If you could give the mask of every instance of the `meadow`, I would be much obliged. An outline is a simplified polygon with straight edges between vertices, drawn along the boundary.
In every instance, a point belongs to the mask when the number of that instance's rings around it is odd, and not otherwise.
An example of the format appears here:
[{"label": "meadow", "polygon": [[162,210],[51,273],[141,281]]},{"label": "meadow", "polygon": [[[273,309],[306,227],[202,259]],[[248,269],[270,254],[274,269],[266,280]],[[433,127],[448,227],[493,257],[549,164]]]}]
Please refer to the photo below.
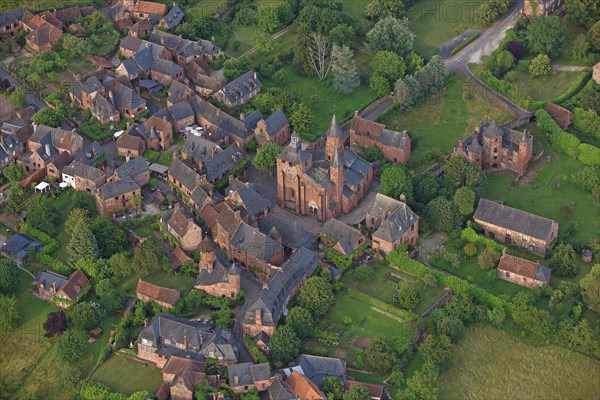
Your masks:
[{"label": "meadow", "polygon": [[456,346],[453,357],[441,374],[441,387],[440,398],[469,400],[482,399],[590,399],[600,398],[600,384],[596,378],[600,373],[600,362],[578,353],[557,346],[533,344],[522,340],[502,330],[489,326],[475,325],[467,328],[463,337]]},{"label": "meadow", "polygon": [[[162,382],[162,375],[160,369],[152,364],[133,359],[130,355],[116,354],[111,356],[108,360],[97,369],[92,376],[93,380],[106,385],[113,391],[128,394],[138,391],[147,390],[151,393],[155,393]],[[124,375],[123,371],[128,371]]]}]

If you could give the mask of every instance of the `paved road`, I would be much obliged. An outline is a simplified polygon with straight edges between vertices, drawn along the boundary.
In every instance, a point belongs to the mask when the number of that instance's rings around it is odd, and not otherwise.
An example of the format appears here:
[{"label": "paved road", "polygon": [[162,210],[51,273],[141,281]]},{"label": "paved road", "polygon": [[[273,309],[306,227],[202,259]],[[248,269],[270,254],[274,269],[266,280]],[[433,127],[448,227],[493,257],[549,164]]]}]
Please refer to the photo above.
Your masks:
[{"label": "paved road", "polygon": [[3,67],[0,66],[0,79],[8,79],[12,86],[16,87],[24,91],[26,95],[26,100],[28,105],[33,105],[39,109],[47,107],[47,106],[43,100],[39,98],[32,92],[19,83],[12,75],[12,74]]},{"label": "paved road", "polygon": [[507,30],[515,25],[522,14],[523,0],[518,0],[504,18],[496,23],[488,29],[481,33],[479,37],[456,54],[446,59],[446,65],[449,71],[457,71],[463,74],[499,100],[507,105],[518,118],[525,118],[533,116],[531,112],[523,108],[509,99],[488,86],[471,72],[467,65],[470,63],[480,63],[483,56],[491,54],[499,45],[505,36]]},{"label": "paved road", "polygon": [[252,362],[252,358],[244,346],[242,324],[246,311],[259,297],[262,289],[262,283],[250,273],[247,271],[242,271],[241,276],[241,288],[245,294],[245,300],[244,304],[235,310],[234,335],[240,347],[239,358],[239,362]]}]

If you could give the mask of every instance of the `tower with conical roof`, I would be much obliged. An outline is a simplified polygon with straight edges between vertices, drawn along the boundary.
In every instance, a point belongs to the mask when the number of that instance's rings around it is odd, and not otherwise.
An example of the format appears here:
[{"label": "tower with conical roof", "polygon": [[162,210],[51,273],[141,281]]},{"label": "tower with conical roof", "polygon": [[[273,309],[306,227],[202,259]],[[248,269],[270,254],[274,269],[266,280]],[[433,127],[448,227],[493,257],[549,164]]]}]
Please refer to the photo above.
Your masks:
[{"label": "tower with conical roof", "polygon": [[344,168],[342,160],[340,154],[339,149],[336,147],[334,151],[333,159],[331,160],[330,169],[330,179],[333,184],[335,188],[335,193],[333,198],[337,203],[339,211],[342,207],[342,197],[344,185]]},{"label": "tower with conical roof", "polygon": [[327,139],[326,138],[325,156],[328,161],[332,162],[336,149],[342,165],[343,165],[343,160],[344,134],[342,130],[337,121],[336,115],[334,114],[331,121],[330,125],[326,133]]}]

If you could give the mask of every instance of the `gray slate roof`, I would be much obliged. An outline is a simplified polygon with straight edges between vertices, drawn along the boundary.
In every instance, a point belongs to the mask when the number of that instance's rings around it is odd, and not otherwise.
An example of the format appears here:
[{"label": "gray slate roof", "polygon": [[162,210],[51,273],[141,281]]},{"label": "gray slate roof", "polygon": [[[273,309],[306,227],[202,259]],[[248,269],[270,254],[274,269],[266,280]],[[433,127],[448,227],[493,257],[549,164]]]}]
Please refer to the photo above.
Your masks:
[{"label": "gray slate roof", "polygon": [[244,185],[236,190],[238,196],[241,202],[239,205],[243,206],[247,210],[250,215],[255,215],[265,210],[273,205],[264,197],[252,188]]},{"label": "gray slate roof", "polygon": [[49,271],[41,271],[37,274],[35,282],[38,284],[43,284],[45,289],[50,288],[54,284],[57,291],[65,285],[68,281],[68,277]]},{"label": "gray slate roof", "polygon": [[268,390],[269,398],[272,400],[296,400],[300,398],[292,392],[283,382],[279,376],[276,376]]},{"label": "gray slate roof", "polygon": [[388,242],[393,243],[400,239],[403,235],[419,218],[405,203],[401,203],[401,205],[391,214],[388,217],[381,225],[377,231],[373,233],[373,237],[378,237]]},{"label": "gray slate roof", "polygon": [[135,158],[116,168],[114,174],[121,179],[128,177],[134,178],[144,173],[149,172],[149,168],[148,164],[142,156]]},{"label": "gray slate roof", "polygon": [[133,57],[133,59],[138,66],[144,71],[148,72],[156,61],[152,51],[150,48],[146,47],[137,52]]},{"label": "gray slate roof", "polygon": [[171,165],[169,169],[169,174],[175,179],[180,182],[185,187],[190,190],[193,190],[196,186],[197,179],[199,178],[199,174],[177,157],[173,157]]},{"label": "gray slate roof", "polygon": [[473,218],[478,220],[535,238],[542,240],[547,240],[555,221],[530,213],[485,199],[481,198],[475,211]]},{"label": "gray slate roof", "polygon": [[345,378],[346,366],[346,361],[337,358],[333,358],[310,355],[305,354],[301,354],[298,359],[298,364],[302,369],[305,376],[318,386],[321,387],[323,378],[328,377],[335,377],[340,379],[344,382]]},{"label": "gray slate roof", "polygon": [[167,25],[167,29],[171,29],[175,27],[180,24],[184,16],[184,13],[178,5],[174,4],[167,14],[161,19]]},{"label": "gray slate roof", "polygon": [[182,153],[191,155],[193,159],[206,161],[212,158],[212,153],[214,148],[215,153],[222,151],[221,147],[219,145],[200,136],[188,135],[182,147]]},{"label": "gray slate roof", "polygon": [[278,132],[280,130],[287,125],[289,125],[288,119],[284,112],[280,109],[279,109],[268,117],[265,121],[267,126],[267,133],[271,136]]},{"label": "gray slate roof", "polygon": [[22,18],[26,11],[25,9],[17,9],[0,14],[0,26],[5,26],[12,25],[12,24],[20,22]]},{"label": "gray slate roof", "polygon": [[[291,142],[283,150],[277,157],[280,160],[294,164],[304,164],[311,160],[312,160],[312,156],[308,151],[302,150],[297,133],[293,131]],[[296,143],[293,142],[296,141]]]},{"label": "gray slate roof", "polygon": [[232,144],[224,150],[216,154],[213,158],[206,161],[205,169],[206,171],[206,177],[209,182],[213,183],[228,172],[233,166],[246,157],[246,152],[235,144]]},{"label": "gray slate roof", "polygon": [[140,188],[136,181],[129,177],[125,177],[124,179],[120,179],[116,181],[108,182],[103,185],[99,188],[99,197],[103,200],[129,193],[134,191]]},{"label": "gray slate roof", "polygon": [[206,101],[198,96],[194,96],[190,101],[190,104],[195,113],[201,116],[212,124],[219,127],[222,130],[242,138],[246,137],[250,134],[243,122],[235,118]]},{"label": "gray slate roof", "polygon": [[283,247],[268,236],[263,233],[259,230],[243,222],[241,222],[230,240],[230,245],[255,257],[266,262],[270,262],[271,258],[278,253],[283,251]]},{"label": "gray slate roof", "polygon": [[282,240],[283,245],[289,248],[296,249],[301,247],[314,248],[315,242],[315,236],[307,230],[301,225],[296,222],[292,222],[282,218],[270,212],[266,217],[262,218],[259,222],[259,227],[261,231],[266,232],[274,239],[277,239],[273,236],[280,236]]},{"label": "gray slate roof", "polygon": [[228,83],[223,87],[223,91],[228,100],[234,103],[238,101],[241,98],[261,87],[262,85],[261,81],[255,76],[257,74],[253,71],[248,71],[237,78]]},{"label": "gray slate roof", "polygon": [[185,101],[182,101],[167,108],[171,114],[173,118],[173,120],[177,121],[185,119],[194,116],[194,112],[189,103]]},{"label": "gray slate roof", "polygon": [[255,129],[258,122],[263,119],[263,116],[260,110],[257,109],[244,117],[243,121],[246,126],[248,130],[253,130]]},{"label": "gray slate roof", "polygon": [[326,221],[322,228],[322,233],[338,242],[346,254],[352,253],[355,249],[358,241],[363,235],[359,230],[336,219],[334,218]]},{"label": "gray slate roof", "polygon": [[83,178],[83,179],[95,181],[107,175],[101,170],[97,168],[79,161],[74,160],[62,170],[62,173],[69,176],[75,176]]},{"label": "gray slate roof", "polygon": [[96,140],[87,146],[81,153],[75,156],[74,160],[79,161],[85,164],[89,165],[93,164],[96,160],[106,153],[103,147]]},{"label": "gray slate roof", "polygon": [[159,73],[170,76],[174,76],[178,74],[183,72],[183,68],[174,62],[158,58],[151,66],[151,71]]},{"label": "gray slate roof", "polygon": [[[266,380],[270,378],[270,370],[269,363],[255,364],[249,362],[247,363],[242,363],[234,365],[230,365],[227,367],[230,386],[234,387],[239,386],[250,386],[260,381]],[[238,384],[234,384],[236,376],[238,379]]]}]

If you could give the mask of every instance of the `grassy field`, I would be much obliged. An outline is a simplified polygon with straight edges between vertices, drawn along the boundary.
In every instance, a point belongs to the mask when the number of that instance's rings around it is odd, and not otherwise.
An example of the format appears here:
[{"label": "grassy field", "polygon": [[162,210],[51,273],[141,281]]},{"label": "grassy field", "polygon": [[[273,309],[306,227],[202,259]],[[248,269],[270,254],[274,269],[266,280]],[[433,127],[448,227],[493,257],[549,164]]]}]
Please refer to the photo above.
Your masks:
[{"label": "grassy field", "polygon": [[[371,282],[361,281],[355,288],[367,294],[392,305],[397,305],[393,300],[393,296],[400,284],[405,281],[409,282],[419,291],[421,298],[419,302],[413,311],[417,314],[420,314],[427,310],[435,301],[444,295],[444,291],[437,287],[428,284],[425,289],[425,284],[421,281],[388,266],[379,266],[375,274],[374,278]],[[387,280],[384,278],[389,274],[393,274],[396,276],[388,276]],[[398,275],[400,279],[396,278]]]},{"label": "grassy field", "polygon": [[276,87],[292,91],[296,93],[300,101],[306,104],[311,110],[314,115],[314,127],[313,132],[319,136],[324,135],[326,129],[331,121],[332,113],[336,113],[339,122],[349,120],[355,111],[364,108],[376,99],[365,84],[355,88],[351,95],[346,95],[334,89],[329,78],[322,83],[313,77],[301,75],[291,66],[283,68],[288,73],[284,85],[268,80],[263,81],[266,87]]},{"label": "grassy field", "polygon": [[[578,35],[587,35],[587,31],[583,28],[573,24],[569,18],[564,18],[567,28],[564,45],[561,48],[559,55],[555,61],[556,63],[564,65],[586,65],[590,66],[595,63],[591,61],[595,58],[591,57],[589,61],[585,62],[581,60],[573,58],[572,51],[574,47],[574,42]],[[598,56],[596,55],[595,59],[597,60]]]},{"label": "grassy field", "polygon": [[[433,149],[444,154],[451,152],[457,141],[473,131],[474,127],[483,121],[486,117],[494,119],[500,123],[510,120],[512,115],[505,105],[490,98],[488,94],[470,81],[458,74],[451,74],[448,80],[448,85],[444,90],[432,95],[412,108],[404,111],[394,108],[389,111],[380,118],[380,122],[385,123],[389,128],[401,131],[406,128],[413,139],[413,146],[410,163],[414,166],[420,166],[429,161],[429,156]],[[423,118],[424,114],[428,118]]]},{"label": "grassy field", "polygon": [[578,72],[564,71],[552,71],[548,77],[544,78],[532,78],[529,74],[527,70],[522,67],[517,67],[514,71],[510,72],[510,79],[514,81],[526,84],[525,88],[520,89],[525,91],[525,95],[535,100],[545,100],[554,98],[562,94],[575,83],[579,74]]},{"label": "grassy field", "polygon": [[132,359],[128,356],[119,354],[114,354],[91,375],[93,380],[106,385],[113,391],[129,394],[138,391],[147,390],[151,393],[155,393],[162,382],[162,378],[161,371],[152,364],[144,363]]},{"label": "grassy field", "polygon": [[487,326],[477,325],[468,328],[454,350],[454,356],[446,369],[441,373],[441,389],[440,398],[447,399],[579,399],[596,399],[600,397],[600,384],[597,378],[600,373],[600,362],[574,352],[555,346],[538,346],[527,343],[501,330]]},{"label": "grassy field", "polygon": [[[553,219],[559,222],[561,230],[565,230],[574,222],[579,227],[574,236],[579,239],[588,240],[600,235],[598,222],[600,215],[598,208],[591,205],[588,193],[579,189],[573,184],[562,179],[581,169],[583,165],[578,161],[555,151],[547,144],[544,134],[534,124],[526,127],[534,136],[534,141],[539,141],[545,149],[544,158],[550,157],[549,161],[541,159],[537,162],[547,162],[541,171],[526,185],[513,187],[511,178],[506,176],[493,174],[489,175],[485,188],[484,197],[493,200],[502,200],[507,205]],[[561,206],[567,206],[573,213],[561,213]],[[556,186],[560,180],[560,187]]]},{"label": "grassy field", "polygon": [[484,2],[484,0],[473,0],[458,2],[451,0],[439,0],[435,1],[421,0],[416,0],[412,6],[408,9],[408,18],[410,22],[410,26],[416,37],[414,48],[420,55],[430,56],[437,53],[441,45],[457,36],[455,32],[456,26],[465,25],[469,28],[478,28],[474,20],[474,13],[478,6]]},{"label": "grassy field", "polygon": [[163,271],[158,271],[149,275],[144,279],[148,282],[166,287],[177,290],[184,293],[188,291],[192,286],[195,280],[194,278],[189,275],[180,273],[176,274],[168,274]]}]

